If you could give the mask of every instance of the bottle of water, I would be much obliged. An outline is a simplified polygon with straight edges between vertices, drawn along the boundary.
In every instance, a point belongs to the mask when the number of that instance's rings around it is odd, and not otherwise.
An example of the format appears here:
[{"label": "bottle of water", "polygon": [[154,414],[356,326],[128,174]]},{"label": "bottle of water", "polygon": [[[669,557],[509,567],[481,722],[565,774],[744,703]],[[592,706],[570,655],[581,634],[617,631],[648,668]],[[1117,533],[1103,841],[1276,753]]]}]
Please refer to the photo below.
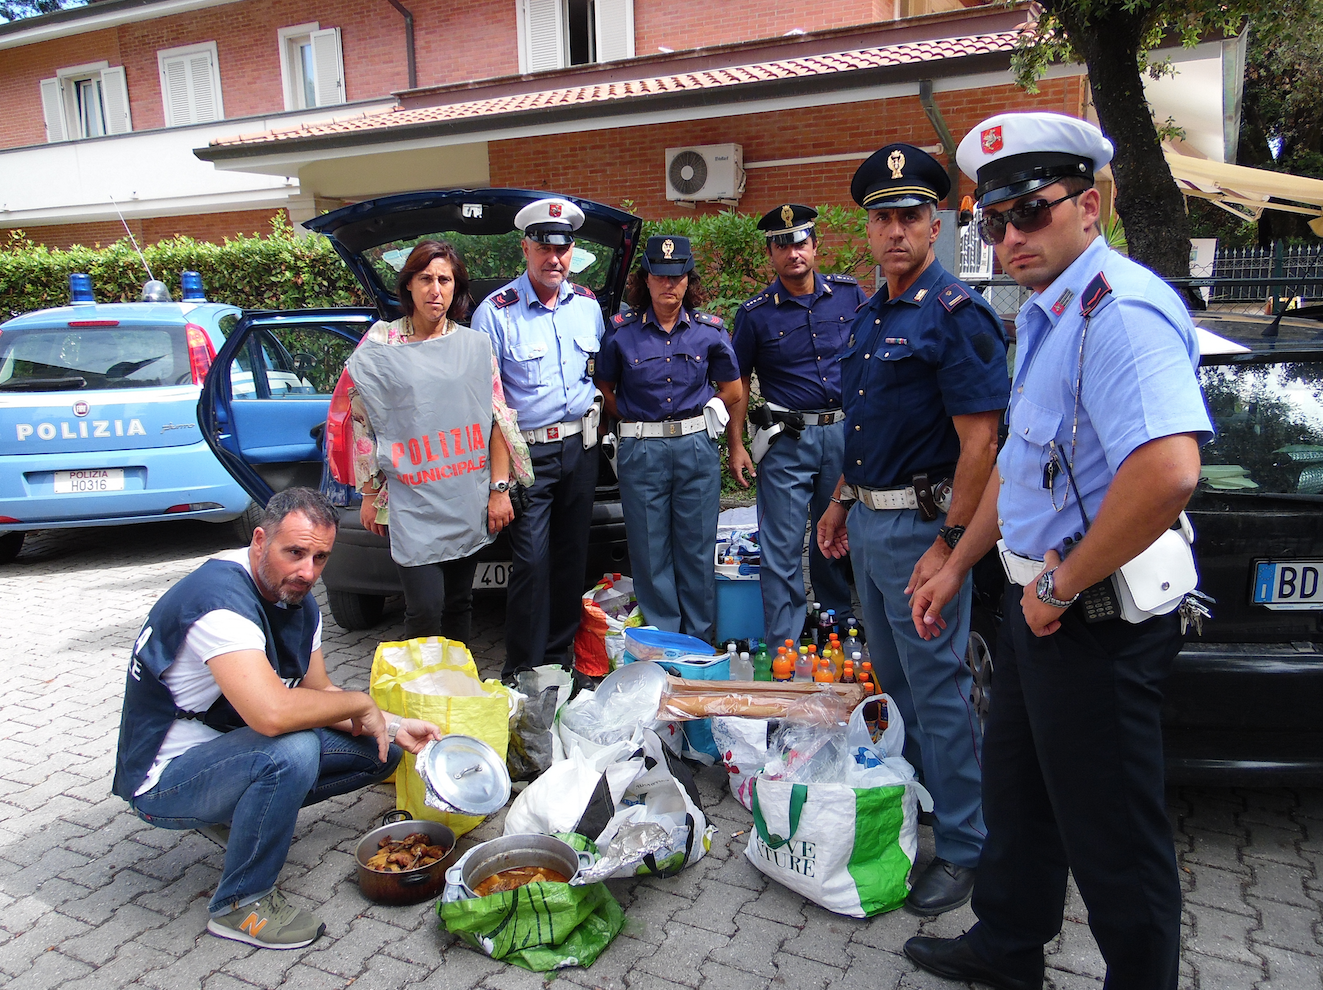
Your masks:
[{"label": "bottle of water", "polygon": [[742,652],[731,663],[730,681],[754,681],[754,668],[748,652]]},{"label": "bottle of water", "polygon": [[795,665],[794,681],[811,681],[813,677],[812,661],[807,646],[801,645],[798,649],[798,654]]}]

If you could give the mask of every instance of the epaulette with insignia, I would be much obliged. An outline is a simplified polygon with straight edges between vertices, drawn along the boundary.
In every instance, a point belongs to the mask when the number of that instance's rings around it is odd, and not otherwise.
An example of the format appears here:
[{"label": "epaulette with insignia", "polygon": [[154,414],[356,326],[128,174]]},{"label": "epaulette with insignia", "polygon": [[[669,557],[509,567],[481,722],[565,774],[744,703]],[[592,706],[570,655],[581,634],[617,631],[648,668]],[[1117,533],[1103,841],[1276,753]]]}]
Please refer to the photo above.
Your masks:
[{"label": "epaulette with insignia", "polygon": [[720,317],[704,312],[695,311],[692,316],[696,322],[722,329],[726,328],[724,322]]},{"label": "epaulette with insignia", "polygon": [[746,300],[742,305],[746,311],[750,311],[765,303],[769,298],[768,294],[765,292]]},{"label": "epaulette with insignia", "polygon": [[970,293],[959,283],[954,283],[947,286],[940,292],[938,297],[940,302],[948,312],[953,312],[961,305],[970,299]]},{"label": "epaulette with insignia", "polygon": [[823,276],[825,280],[843,284],[858,284],[858,280],[854,276],[846,274],[827,274]]},{"label": "epaulette with insignia", "polygon": [[1086,317],[1090,316],[1097,308],[1107,294],[1111,292],[1111,287],[1103,273],[1099,272],[1086,286],[1080,300],[1081,314]]},{"label": "epaulette with insignia", "polygon": [[596,299],[595,295],[589,288],[577,284],[573,284],[572,289],[575,294],[586,297],[590,299]]},{"label": "epaulette with insignia", "polygon": [[632,309],[628,309],[623,312],[617,314],[612,319],[612,325],[615,327],[621,327],[629,323],[635,322],[640,319],[640,315],[638,311]]},{"label": "epaulette with insignia", "polygon": [[492,297],[493,305],[498,309],[503,309],[513,304],[519,300],[519,295],[517,290],[513,285]]}]

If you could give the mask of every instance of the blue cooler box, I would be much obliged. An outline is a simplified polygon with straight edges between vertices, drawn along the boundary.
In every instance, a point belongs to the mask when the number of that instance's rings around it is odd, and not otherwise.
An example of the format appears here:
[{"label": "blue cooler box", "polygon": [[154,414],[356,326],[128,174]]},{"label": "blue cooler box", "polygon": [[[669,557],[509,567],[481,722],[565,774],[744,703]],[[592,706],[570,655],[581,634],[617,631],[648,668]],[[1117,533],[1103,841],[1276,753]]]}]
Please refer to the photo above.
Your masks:
[{"label": "blue cooler box", "polygon": [[716,563],[716,638],[718,647],[732,640],[765,638],[759,570],[758,565]]}]

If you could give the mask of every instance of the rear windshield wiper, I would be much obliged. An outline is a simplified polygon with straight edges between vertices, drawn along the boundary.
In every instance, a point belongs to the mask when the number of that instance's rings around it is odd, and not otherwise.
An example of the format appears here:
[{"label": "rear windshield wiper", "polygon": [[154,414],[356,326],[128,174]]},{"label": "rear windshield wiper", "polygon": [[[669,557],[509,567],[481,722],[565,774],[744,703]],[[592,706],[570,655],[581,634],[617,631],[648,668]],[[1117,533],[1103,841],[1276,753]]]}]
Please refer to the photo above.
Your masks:
[{"label": "rear windshield wiper", "polygon": [[0,390],[13,391],[46,391],[60,390],[72,388],[84,388],[88,384],[87,379],[81,376],[69,376],[56,378],[27,378],[0,383]]}]

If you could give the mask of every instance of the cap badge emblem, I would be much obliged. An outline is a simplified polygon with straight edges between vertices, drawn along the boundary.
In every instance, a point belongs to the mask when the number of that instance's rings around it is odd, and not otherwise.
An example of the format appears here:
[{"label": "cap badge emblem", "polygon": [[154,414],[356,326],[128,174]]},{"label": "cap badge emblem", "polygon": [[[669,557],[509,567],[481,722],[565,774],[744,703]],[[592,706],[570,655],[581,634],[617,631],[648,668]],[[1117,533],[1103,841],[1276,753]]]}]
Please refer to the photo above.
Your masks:
[{"label": "cap badge emblem", "polygon": [[664,260],[671,260],[675,246],[674,242],[669,238],[664,240],[661,246],[662,253]]},{"label": "cap badge emblem", "polygon": [[982,149],[985,154],[993,154],[1001,150],[1003,146],[1003,142],[1002,127],[1000,125],[983,130],[980,135]]},{"label": "cap badge emblem", "polygon": [[548,205],[548,211],[551,218],[558,218],[562,216],[562,206],[558,203],[553,203]]},{"label": "cap badge emblem", "polygon": [[787,204],[782,207],[780,211],[780,216],[784,225],[788,227],[792,225],[794,217],[793,208]]},{"label": "cap badge emblem", "polygon": [[891,179],[899,179],[903,177],[902,170],[906,162],[904,154],[898,150],[894,150],[888,157],[887,164],[891,171]]}]

